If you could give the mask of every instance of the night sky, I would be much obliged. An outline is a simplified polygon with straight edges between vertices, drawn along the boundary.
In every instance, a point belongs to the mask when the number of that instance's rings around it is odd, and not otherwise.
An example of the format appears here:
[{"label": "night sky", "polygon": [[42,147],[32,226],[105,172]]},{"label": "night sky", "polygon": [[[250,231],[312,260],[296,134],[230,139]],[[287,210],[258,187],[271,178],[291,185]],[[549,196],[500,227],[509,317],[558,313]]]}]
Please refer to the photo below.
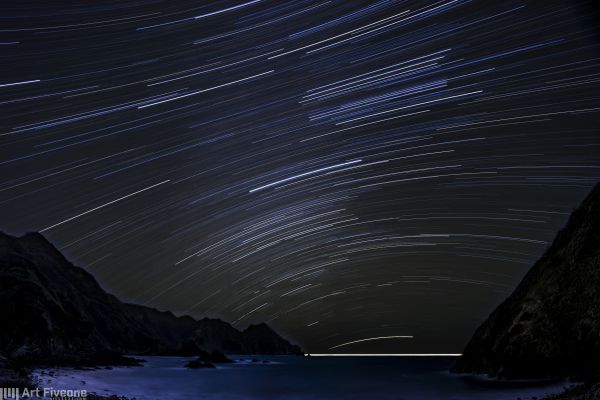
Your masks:
[{"label": "night sky", "polygon": [[588,2],[550,0],[546,1],[356,1],[338,0],[256,1],[121,0],[96,2],[3,2],[0,18],[0,229],[13,234],[39,230],[74,262],[92,272],[106,289],[125,300],[200,317],[220,317],[240,328],[264,320],[312,353],[345,352],[460,353],[476,326],[513,289],[600,176],[600,45],[597,14]]}]

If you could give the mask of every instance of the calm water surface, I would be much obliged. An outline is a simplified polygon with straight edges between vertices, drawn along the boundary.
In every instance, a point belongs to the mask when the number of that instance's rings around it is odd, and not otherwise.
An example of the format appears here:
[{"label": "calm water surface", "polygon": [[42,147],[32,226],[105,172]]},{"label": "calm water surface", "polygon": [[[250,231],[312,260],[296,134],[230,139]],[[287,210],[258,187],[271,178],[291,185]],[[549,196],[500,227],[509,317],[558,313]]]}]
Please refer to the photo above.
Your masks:
[{"label": "calm water surface", "polygon": [[453,358],[385,357],[305,357],[281,356],[257,357],[260,362],[253,362],[243,356],[231,356],[237,360],[243,360],[234,364],[218,365],[216,369],[189,370],[183,367],[190,358],[176,357],[146,357],[144,367],[104,369],[86,371],[67,369],[36,371],[40,381],[39,386],[60,389],[82,389],[99,394],[116,394],[139,400],[228,399],[236,400],[273,399],[298,400],[303,399],[369,399],[422,400],[426,399],[455,400],[510,400],[539,398],[545,394],[558,392],[564,387],[565,383],[502,383],[465,376],[454,375],[447,372],[453,362]]}]

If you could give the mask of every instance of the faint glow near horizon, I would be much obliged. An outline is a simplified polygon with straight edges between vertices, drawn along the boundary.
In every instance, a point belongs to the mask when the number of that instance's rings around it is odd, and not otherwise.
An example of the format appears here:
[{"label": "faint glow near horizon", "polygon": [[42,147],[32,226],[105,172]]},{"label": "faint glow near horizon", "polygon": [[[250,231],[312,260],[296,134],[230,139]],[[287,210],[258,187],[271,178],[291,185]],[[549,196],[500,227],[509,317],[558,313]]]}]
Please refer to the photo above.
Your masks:
[{"label": "faint glow near horizon", "polygon": [[453,353],[440,353],[436,354],[432,353],[417,353],[413,354],[395,353],[397,354],[391,353],[390,354],[384,353],[359,353],[355,354],[349,353],[325,354],[326,353],[320,354],[305,353],[304,356],[329,357],[459,357],[463,354]]}]

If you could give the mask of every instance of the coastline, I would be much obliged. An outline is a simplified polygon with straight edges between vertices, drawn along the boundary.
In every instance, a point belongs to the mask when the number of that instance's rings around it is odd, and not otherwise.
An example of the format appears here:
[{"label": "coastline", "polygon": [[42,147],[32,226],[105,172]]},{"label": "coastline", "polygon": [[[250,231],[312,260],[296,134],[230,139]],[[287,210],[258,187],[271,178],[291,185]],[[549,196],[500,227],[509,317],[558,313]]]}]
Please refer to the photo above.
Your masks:
[{"label": "coastline", "polygon": [[[117,365],[77,366],[73,365],[69,366],[17,367],[9,367],[5,365],[0,370],[0,387],[35,388],[44,386],[42,377],[54,377],[58,371],[67,372],[65,375],[75,376],[77,373],[84,372],[119,369],[124,368],[143,368],[143,362],[135,365]],[[544,400],[595,400],[600,398],[600,383],[580,383],[574,382],[562,387],[562,389],[556,388],[556,393],[548,394],[540,398]],[[448,375],[489,384],[497,383],[501,385],[536,383],[536,381],[522,381],[495,379],[479,375],[449,373]],[[96,392],[88,392],[86,399],[95,400],[129,400],[130,397],[118,394],[100,394]],[[150,356],[162,359],[174,359],[184,361],[190,357],[172,357]],[[315,357],[321,359],[335,357]],[[356,358],[365,358],[364,355]]]},{"label": "coastline", "polygon": [[509,400],[538,398],[561,393],[565,388],[564,383],[538,382],[517,382],[490,380],[449,373],[447,368],[453,360],[442,357],[332,357],[256,356],[256,363],[246,355],[228,355],[235,363],[217,364],[216,368],[200,369],[189,369],[184,366],[192,357],[177,357],[149,356],[143,367],[103,369],[57,369],[51,374],[44,374],[43,385],[59,388],[84,388],[99,395],[152,400],[159,399],[183,400],[198,393],[208,399],[232,398],[250,400],[267,398],[284,399],[290,396],[317,400],[360,399],[365,398],[387,400],[396,399],[392,395],[401,393],[405,399],[452,399],[479,400],[483,398],[494,400]]}]

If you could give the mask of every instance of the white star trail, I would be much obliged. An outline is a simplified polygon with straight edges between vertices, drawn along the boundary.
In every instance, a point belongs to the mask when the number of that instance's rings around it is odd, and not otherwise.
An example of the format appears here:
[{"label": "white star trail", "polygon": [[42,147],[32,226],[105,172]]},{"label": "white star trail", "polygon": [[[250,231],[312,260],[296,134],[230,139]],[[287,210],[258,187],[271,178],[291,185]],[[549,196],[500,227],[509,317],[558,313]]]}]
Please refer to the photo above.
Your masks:
[{"label": "white star trail", "polygon": [[389,336],[375,337],[360,339],[352,341],[347,342],[330,347],[329,346],[329,350],[354,344],[362,342],[371,341],[383,340],[396,339],[413,339],[413,336],[407,335],[396,335],[394,336]]},{"label": "white star trail", "polygon": [[[199,318],[221,318],[241,329],[265,321],[316,354],[457,355],[491,304],[500,303],[552,240],[574,207],[600,178],[600,44],[594,3],[587,0],[441,0],[296,0],[150,1],[122,0],[115,2],[68,2],[3,7],[0,28],[3,72],[0,84],[0,230],[15,234],[38,230],[77,264],[90,271],[108,291],[129,301]],[[394,338],[399,333],[411,334],[413,339]]]},{"label": "white star trail", "polygon": [[66,219],[55,224],[47,227],[40,230],[40,232],[43,232],[71,221],[80,217],[88,214],[110,205],[118,202],[153,188],[168,182],[171,180],[167,180],[162,182],[161,182],[142,189],[121,197],[88,210]]}]

